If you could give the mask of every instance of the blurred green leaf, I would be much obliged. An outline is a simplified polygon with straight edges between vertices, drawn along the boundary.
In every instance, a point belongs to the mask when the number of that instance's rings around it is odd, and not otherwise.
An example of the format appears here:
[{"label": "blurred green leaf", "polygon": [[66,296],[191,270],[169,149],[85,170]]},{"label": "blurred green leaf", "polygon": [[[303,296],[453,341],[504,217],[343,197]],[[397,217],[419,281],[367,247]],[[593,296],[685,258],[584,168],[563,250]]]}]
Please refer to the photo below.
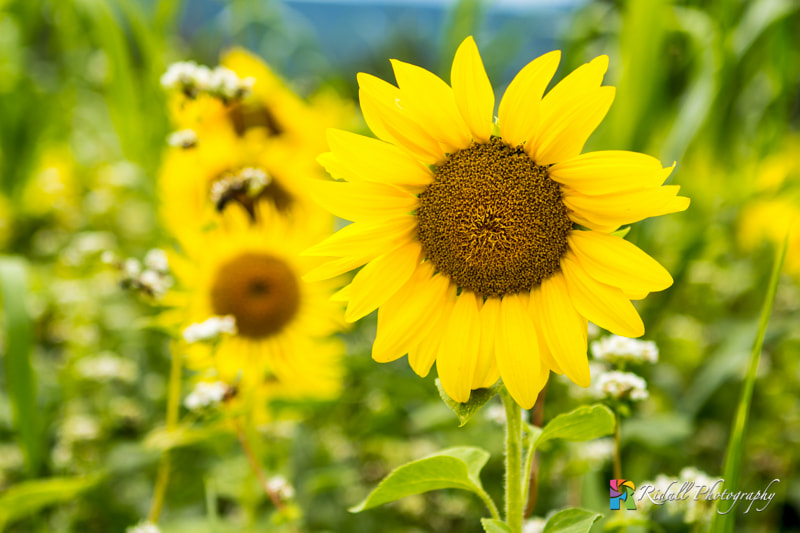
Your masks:
[{"label": "blurred green leaf", "polygon": [[[735,488],[739,486],[743,461],[743,448],[747,423],[762,347],[770,316],[774,303],[780,277],[786,255],[789,240],[787,227],[787,236],[777,253],[761,312],[759,327],[752,349],[749,368],[745,376],[742,394],[738,405],[726,454],[723,475],[726,485]],[[715,533],[731,533],[734,529],[734,513],[729,513],[722,514],[715,512],[712,520],[711,531]],[[718,499],[717,508],[721,505]]]},{"label": "blurred green leaf", "polygon": [[479,477],[480,471],[489,459],[489,453],[479,448],[471,447],[454,447],[439,452],[431,456],[404,465],[391,472],[365,500],[349,510],[356,513],[411,495],[440,489],[451,488],[461,489],[473,492],[482,497],[485,495]]},{"label": "blurred green leaf", "polygon": [[9,523],[30,516],[49,506],[72,500],[82,492],[96,485],[103,476],[97,474],[92,476],[51,478],[44,480],[33,480],[20,483],[10,488],[0,495],[0,531]]},{"label": "blurred green leaf", "polygon": [[733,53],[739,58],[747,52],[753,44],[771,25],[800,8],[799,2],[788,0],[756,0],[748,3],[746,12],[730,36],[730,41]]},{"label": "blurred green leaf", "polygon": [[480,520],[483,528],[486,533],[513,533],[510,527],[503,522],[499,520],[495,519],[488,519],[484,518]]},{"label": "blurred green leaf", "polygon": [[635,441],[645,444],[650,447],[661,447],[680,444],[693,434],[693,428],[690,420],[686,415],[678,413],[653,413],[644,418],[633,418],[627,419],[621,430],[623,441]]},{"label": "blurred green leaf", "polygon": [[535,444],[538,447],[549,440],[560,439],[570,441],[584,441],[610,434],[614,431],[615,421],[612,411],[604,405],[597,404],[590,406],[582,406],[570,412],[558,416],[545,425]]},{"label": "blurred green leaf", "polygon": [[460,422],[459,427],[463,427],[475,414],[499,392],[503,382],[498,381],[493,387],[472,390],[468,401],[463,403],[457,402],[448,396],[441,385],[440,381],[437,377],[436,384],[441,398],[444,402],[456,415]]},{"label": "blurred green leaf", "polygon": [[6,383],[14,417],[14,424],[20,444],[24,452],[28,470],[31,475],[36,475],[41,469],[43,459],[42,440],[40,432],[39,410],[37,406],[35,373],[31,363],[31,356],[33,345],[33,335],[31,319],[26,306],[26,300],[28,289],[28,264],[24,259],[13,257],[0,257],[0,292],[7,345],[4,358],[6,378]]},{"label": "blurred green leaf", "polygon": [[547,522],[542,533],[586,533],[590,531],[594,523],[604,515],[578,508],[572,508],[560,511],[552,516]]},{"label": "blurred green leaf", "polygon": [[229,433],[230,431],[225,421],[201,426],[180,426],[171,432],[165,427],[160,427],[153,430],[145,437],[143,444],[145,449],[161,451],[197,444]]}]

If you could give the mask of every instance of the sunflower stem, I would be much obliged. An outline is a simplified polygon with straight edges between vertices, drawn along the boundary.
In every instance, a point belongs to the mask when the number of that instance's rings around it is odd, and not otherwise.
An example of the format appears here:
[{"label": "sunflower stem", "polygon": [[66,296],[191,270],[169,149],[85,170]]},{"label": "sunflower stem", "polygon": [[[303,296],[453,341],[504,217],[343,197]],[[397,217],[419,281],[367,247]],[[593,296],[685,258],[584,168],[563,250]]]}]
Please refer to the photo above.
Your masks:
[{"label": "sunflower stem", "polygon": [[[171,362],[167,403],[166,422],[167,433],[173,432],[177,427],[179,416],[181,389],[182,357],[174,344],[171,353]],[[171,463],[170,450],[166,448],[161,455],[153,497],[147,519],[151,523],[156,524],[159,519],[163,506],[170,475]]]},{"label": "sunflower stem", "polygon": [[522,416],[521,409],[504,387],[500,393],[505,408],[506,418],[506,447],[505,451],[506,469],[505,503],[506,523],[513,533],[522,533],[522,528],[524,503],[522,452]]},{"label": "sunflower stem", "polygon": [[236,418],[231,418],[238,439],[247,458],[253,472],[262,488],[273,504],[278,512],[284,512],[285,506],[279,494],[269,486],[264,472],[258,460],[248,439],[247,434],[242,426]]},{"label": "sunflower stem", "polygon": [[615,410],[615,422],[614,445],[614,473],[615,479],[622,479],[621,452],[621,435],[620,431],[621,419],[619,412]]}]

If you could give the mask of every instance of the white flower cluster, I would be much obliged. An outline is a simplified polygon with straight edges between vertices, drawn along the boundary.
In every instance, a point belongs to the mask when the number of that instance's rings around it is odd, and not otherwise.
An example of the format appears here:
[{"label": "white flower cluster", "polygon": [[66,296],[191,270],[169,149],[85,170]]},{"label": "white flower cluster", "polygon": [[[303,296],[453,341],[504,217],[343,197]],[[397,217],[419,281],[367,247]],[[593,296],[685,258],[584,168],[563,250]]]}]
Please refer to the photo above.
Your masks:
[{"label": "white flower cluster", "polygon": [[597,393],[600,397],[619,400],[624,399],[632,401],[640,401],[648,398],[647,384],[645,380],[639,376],[630,372],[612,371],[601,374],[598,378],[595,385]]},{"label": "white flower cluster", "polygon": [[229,390],[228,384],[220,381],[215,382],[199,382],[191,393],[186,397],[184,404],[188,410],[197,410],[217,405],[224,399]]},{"label": "white flower cluster", "polygon": [[160,533],[158,526],[148,521],[144,521],[134,526],[129,527],[126,529],[126,533]]},{"label": "white flower cluster", "polygon": [[148,251],[144,259],[144,266],[136,258],[129,258],[122,261],[109,251],[102,253],[102,262],[115,266],[123,274],[119,284],[124,288],[133,290],[154,298],[160,298],[172,287],[173,280],[168,274],[169,268],[166,253],[158,248]]},{"label": "white flower cluster", "polygon": [[188,128],[172,132],[167,138],[167,142],[170,146],[178,148],[187,149],[195,147],[198,143],[198,138],[196,132],[193,130]]},{"label": "white flower cluster", "polygon": [[240,99],[248,95],[252,90],[255,81],[253,77],[241,78],[228,68],[220,66],[213,69],[200,65],[193,61],[185,61],[171,64],[161,78],[161,86],[168,90],[179,90],[189,98],[195,98],[202,93],[219,98],[225,102]]},{"label": "white flower cluster", "polygon": [[629,363],[657,363],[659,354],[658,348],[654,342],[628,338],[615,335],[610,335],[591,343],[591,349],[596,359],[608,362],[613,365]]},{"label": "white flower cluster", "polygon": [[270,478],[267,483],[267,488],[274,494],[275,494],[283,501],[289,500],[293,498],[295,493],[292,486],[284,476],[281,475],[277,475]]},{"label": "white flower cluster", "polygon": [[210,342],[218,340],[222,334],[228,334],[232,335],[237,333],[235,317],[231,315],[225,316],[214,316],[209,318],[202,322],[191,324],[184,329],[182,333],[183,338],[187,343],[206,342]]},{"label": "white flower cluster", "polygon": [[236,173],[226,173],[212,184],[210,195],[211,200],[218,209],[224,208],[225,203],[237,194],[246,194],[251,197],[255,197],[270,183],[271,179],[269,175],[262,169],[254,167],[244,167]]},{"label": "white flower cluster", "polygon": [[686,482],[693,482],[692,490],[684,497],[671,500],[665,505],[655,505],[647,495],[637,502],[637,509],[649,513],[657,507],[663,507],[668,514],[675,516],[682,514],[684,523],[691,524],[708,521],[712,516],[715,503],[713,498],[698,496],[701,490],[709,490],[709,495],[719,493],[719,488],[712,490],[719,478],[713,478],[704,472],[694,467],[684,467],[677,477],[671,477],[664,474],[659,474],[654,481],[647,481],[639,487],[652,486],[657,491],[677,490]]}]

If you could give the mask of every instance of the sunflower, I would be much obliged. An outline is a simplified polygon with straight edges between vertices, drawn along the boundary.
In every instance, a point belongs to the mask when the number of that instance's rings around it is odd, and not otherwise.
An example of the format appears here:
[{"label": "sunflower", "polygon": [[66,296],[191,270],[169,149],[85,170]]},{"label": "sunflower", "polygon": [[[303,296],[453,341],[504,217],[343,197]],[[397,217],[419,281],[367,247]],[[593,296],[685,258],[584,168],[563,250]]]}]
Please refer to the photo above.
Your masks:
[{"label": "sunflower", "polygon": [[612,233],[623,225],[687,208],[689,199],[677,196],[679,186],[661,186],[672,171],[651,156],[623,151],[581,153],[584,143],[610,108],[615,89],[600,85],[609,61],[604,55],[580,67],[543,95],[559,64],[560,52],[551,52],[532,61],[511,82],[500,103],[496,125],[493,120],[495,98],[473,38],[466,39],[458,49],[451,70],[451,87],[427,70],[399,61],[391,61],[399,88],[367,74],[359,74],[360,104],[366,121],[378,140],[332,129],[327,136],[331,151],[319,157],[320,163],[340,182],[320,181],[314,185],[314,197],[329,211],[354,222],[304,253],[331,258],[308,275],[306,279],[325,279],[364,265],[344,292],[348,299],[345,318],[352,322],[378,308],[378,329],[371,356],[382,363],[407,355],[413,370],[425,377],[435,361],[442,387],[455,401],[467,402],[472,389],[490,386],[500,377],[518,404],[530,409],[552,370],[588,387],[587,320],[622,336],[639,337],[645,328],[631,301],[672,285],[670,273],[637,247]]},{"label": "sunflower", "polygon": [[[304,182],[308,177],[319,178],[321,173],[313,158],[324,148],[325,129],[334,126],[345,127],[352,124],[353,114],[350,103],[329,92],[320,92],[307,103],[294,93],[257,57],[241,49],[235,49],[223,57],[222,64],[242,78],[251,77],[255,80],[251,95],[241,100],[225,102],[204,94],[192,100],[178,92],[173,95],[170,112],[177,129],[192,129],[196,138],[196,146],[169,148],[165,155],[159,178],[162,202],[162,217],[172,233],[179,237],[204,225],[228,205],[239,204],[255,216],[254,204],[265,203],[298,222],[330,228],[334,219],[307,199]],[[254,172],[264,177],[255,190],[242,175]]]},{"label": "sunflower", "polygon": [[258,213],[257,222],[253,223],[249,213],[238,205],[222,213],[219,226],[183,240],[184,255],[173,254],[169,262],[181,291],[173,291],[165,303],[173,309],[163,318],[182,330],[190,324],[203,322],[210,317],[232,315],[236,320],[237,334],[224,337],[213,346],[197,343],[189,345],[186,364],[206,378],[219,379],[229,384],[239,383],[241,389],[269,391],[269,396],[325,398],[334,395],[340,387],[342,344],[331,335],[340,329],[340,307],[330,301],[331,285],[327,283],[308,284],[302,281],[301,276],[309,267],[309,258],[299,257],[299,252],[312,241],[306,233],[293,228],[281,217],[267,209]]}]

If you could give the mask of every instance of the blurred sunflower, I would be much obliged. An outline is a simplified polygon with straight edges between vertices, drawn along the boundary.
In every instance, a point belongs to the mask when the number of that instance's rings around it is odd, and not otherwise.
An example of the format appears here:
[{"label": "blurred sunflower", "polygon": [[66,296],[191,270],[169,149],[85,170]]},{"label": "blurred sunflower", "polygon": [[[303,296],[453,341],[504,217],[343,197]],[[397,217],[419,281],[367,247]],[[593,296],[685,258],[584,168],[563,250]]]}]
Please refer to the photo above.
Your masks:
[{"label": "blurred sunflower", "polygon": [[206,224],[214,211],[222,211],[228,204],[239,203],[255,217],[254,205],[262,202],[270,204],[282,214],[307,224],[331,227],[332,218],[307,199],[304,182],[309,177],[321,177],[321,171],[313,160],[325,145],[324,132],[329,127],[351,125],[354,117],[352,105],[329,92],[319,93],[307,103],[292,91],[258,58],[241,49],[235,49],[223,58],[222,64],[241,77],[255,79],[251,94],[242,99],[226,102],[205,94],[192,99],[180,92],[173,93],[171,115],[180,133],[171,139],[173,145],[165,155],[159,178],[162,202],[162,216],[169,229],[178,237]]},{"label": "blurred sunflower", "polygon": [[500,103],[497,130],[493,123],[494,95],[473,38],[467,38],[457,50],[451,73],[452,87],[425,69],[392,60],[399,88],[367,74],[359,74],[360,100],[365,120],[380,141],[333,129],[328,136],[331,151],[318,159],[342,183],[318,181],[313,196],[332,213],[354,222],[305,253],[336,258],[309,273],[307,279],[325,279],[365,264],[345,292],[349,300],[345,318],[353,322],[379,307],[377,336],[371,353],[378,362],[392,361],[408,353],[410,365],[419,375],[426,375],[435,360],[443,388],[455,401],[466,402],[472,389],[489,386],[500,377],[518,404],[530,409],[552,370],[585,387],[591,382],[587,357],[587,320],[622,336],[642,336],[645,326],[630,301],[672,285],[670,273],[640,249],[612,233],[622,225],[688,208],[689,199],[677,196],[679,186],[661,186],[672,171],[650,155],[621,151],[579,152],[610,107],[616,90],[600,85],[609,61],[605,55],[579,67],[542,97],[559,64],[560,52],[551,52],[529,63],[512,81]]},{"label": "blurred sunflower", "polygon": [[164,321],[182,329],[189,325],[202,322],[210,317],[231,315],[235,318],[237,334],[223,337],[214,346],[197,342],[188,346],[187,364],[207,378],[219,379],[229,384],[239,383],[241,388],[263,392],[272,397],[326,398],[336,394],[341,384],[340,361],[344,346],[331,336],[340,329],[340,309],[330,301],[330,284],[305,284],[299,277],[308,269],[309,260],[297,254],[312,241],[307,233],[296,230],[279,216],[266,209],[258,213],[257,222],[253,223],[249,213],[240,207],[234,207],[223,212],[218,226],[183,240],[184,255],[172,254],[170,265],[180,288],[169,295],[165,302],[173,309],[165,313]]}]

